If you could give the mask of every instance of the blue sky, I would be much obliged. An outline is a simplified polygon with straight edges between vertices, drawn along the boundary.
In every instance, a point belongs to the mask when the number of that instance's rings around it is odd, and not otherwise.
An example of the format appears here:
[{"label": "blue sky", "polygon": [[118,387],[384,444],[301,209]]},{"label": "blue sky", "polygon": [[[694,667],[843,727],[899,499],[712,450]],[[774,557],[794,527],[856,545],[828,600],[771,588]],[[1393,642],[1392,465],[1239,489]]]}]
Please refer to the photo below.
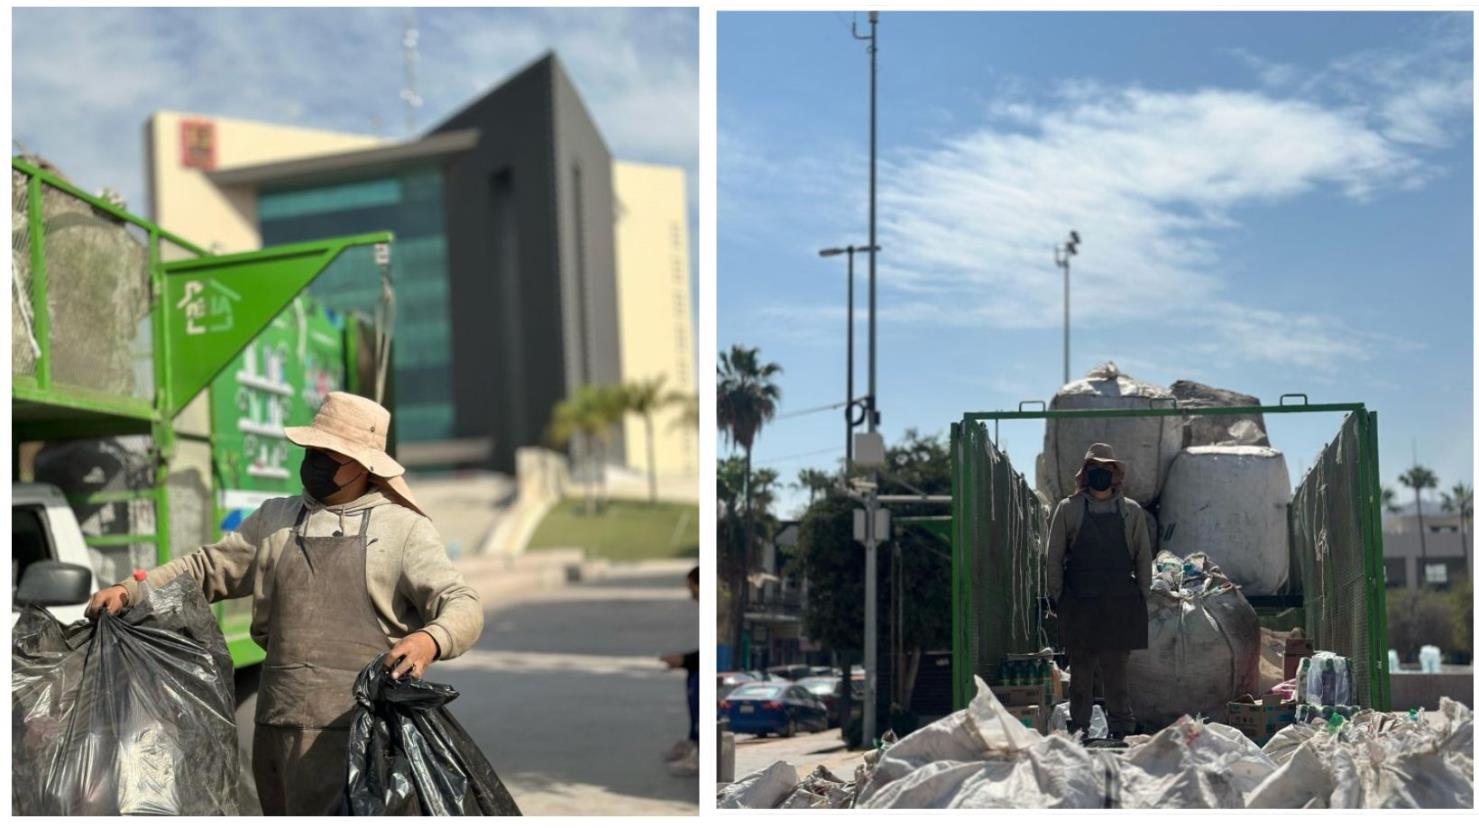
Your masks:
[{"label": "blue sky", "polygon": [[[406,10],[389,8],[61,9],[12,10],[12,139],[53,161],[75,182],[94,192],[108,186],[122,193],[132,209],[144,210],[142,126],[152,110],[172,109],[396,138],[406,138],[401,37]],[[697,286],[698,44],[697,15],[694,9],[462,9],[416,9],[419,37],[418,90],[424,102],[417,115],[417,130],[427,130],[549,50],[557,51],[613,153],[623,160],[683,166],[687,174],[692,274]]]},{"label": "blue sky", "polygon": [[[1380,414],[1382,478],[1389,483],[1417,457],[1448,484],[1473,480],[1473,272],[1472,18],[1464,14],[1257,13],[883,13],[879,27],[879,405],[890,442],[909,427],[943,435],[964,410],[1015,409],[1019,400],[1050,398],[1062,379],[1062,281],[1051,250],[1073,227],[1084,239],[1073,269],[1072,373],[1112,359],[1128,374],[1164,386],[1182,377],[1255,395],[1272,405],[1283,392],[1304,392],[1315,402],[1363,402]],[[718,24],[718,345],[746,344],[784,368],[782,415],[844,399],[845,262],[816,256],[819,248],[867,241],[867,56],[849,32],[851,13],[724,13]],[[802,466],[833,467],[843,454],[843,417],[836,411],[776,420],[760,434],[754,458],[790,479]],[[1339,415],[1281,415],[1269,420],[1270,439],[1287,454],[1295,483],[1339,426]],[[1014,464],[1030,476],[1042,425],[1019,424],[1000,431]],[[863,388],[864,327],[860,314],[858,383]],[[858,258],[860,310],[867,264]]]}]

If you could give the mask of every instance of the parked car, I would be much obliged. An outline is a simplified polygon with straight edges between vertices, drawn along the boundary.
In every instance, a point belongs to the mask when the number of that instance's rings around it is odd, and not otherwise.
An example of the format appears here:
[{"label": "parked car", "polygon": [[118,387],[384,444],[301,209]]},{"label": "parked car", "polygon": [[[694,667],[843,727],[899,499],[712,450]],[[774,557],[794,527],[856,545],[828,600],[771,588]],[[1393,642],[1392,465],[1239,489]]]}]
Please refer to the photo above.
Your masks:
[{"label": "parked car", "polygon": [[829,726],[837,726],[840,722],[840,707],[843,689],[843,680],[839,677],[824,675],[803,678],[797,684],[807,690],[814,696],[823,703],[827,710]]},{"label": "parked car", "polygon": [[728,696],[734,689],[745,684],[764,680],[760,675],[743,671],[725,672],[717,674],[717,698],[721,700]]},{"label": "parked car", "polygon": [[801,678],[811,675],[811,666],[804,664],[791,664],[766,668],[771,681],[795,681]]},{"label": "parked car", "polygon": [[763,735],[774,733],[787,737],[793,736],[798,732],[821,732],[829,728],[827,707],[822,702],[800,685],[783,682],[752,682],[736,688],[720,705],[721,712],[729,719],[729,729],[736,733],[748,733]]}]

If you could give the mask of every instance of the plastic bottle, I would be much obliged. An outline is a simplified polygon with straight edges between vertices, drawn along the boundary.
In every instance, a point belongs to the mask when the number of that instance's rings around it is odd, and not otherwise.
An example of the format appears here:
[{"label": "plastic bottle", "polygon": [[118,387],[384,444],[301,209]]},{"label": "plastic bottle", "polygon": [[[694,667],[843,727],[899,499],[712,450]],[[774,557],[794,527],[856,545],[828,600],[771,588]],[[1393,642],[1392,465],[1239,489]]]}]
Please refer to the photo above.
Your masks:
[{"label": "plastic bottle", "polygon": [[141,603],[146,600],[152,591],[152,589],[147,580],[148,573],[143,569],[139,568],[132,571],[132,577],[138,585],[138,601],[134,603]]}]

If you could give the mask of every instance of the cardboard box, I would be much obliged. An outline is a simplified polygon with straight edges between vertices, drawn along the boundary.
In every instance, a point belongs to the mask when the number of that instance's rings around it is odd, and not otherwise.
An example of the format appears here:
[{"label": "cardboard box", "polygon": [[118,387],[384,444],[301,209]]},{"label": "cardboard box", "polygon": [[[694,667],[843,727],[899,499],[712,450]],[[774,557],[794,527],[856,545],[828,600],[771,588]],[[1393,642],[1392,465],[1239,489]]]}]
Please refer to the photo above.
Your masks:
[{"label": "cardboard box", "polygon": [[1032,705],[1049,705],[1054,701],[1051,697],[1051,685],[1044,683],[1029,685],[996,686],[990,687],[993,694],[1004,706],[1011,708]]},{"label": "cardboard box", "polygon": [[1007,708],[1008,712],[1025,726],[1045,735],[1048,733],[1049,717],[1048,708],[1042,705],[1012,706]]},{"label": "cardboard box", "polygon": [[1312,656],[1314,652],[1313,642],[1300,638],[1290,638],[1285,641],[1284,661],[1283,666],[1284,680],[1296,678],[1298,668],[1301,658]]},{"label": "cardboard box", "polygon": [[1242,732],[1260,746],[1277,732],[1295,721],[1296,703],[1284,700],[1282,696],[1271,694],[1256,699],[1248,694],[1228,704],[1228,724]]}]

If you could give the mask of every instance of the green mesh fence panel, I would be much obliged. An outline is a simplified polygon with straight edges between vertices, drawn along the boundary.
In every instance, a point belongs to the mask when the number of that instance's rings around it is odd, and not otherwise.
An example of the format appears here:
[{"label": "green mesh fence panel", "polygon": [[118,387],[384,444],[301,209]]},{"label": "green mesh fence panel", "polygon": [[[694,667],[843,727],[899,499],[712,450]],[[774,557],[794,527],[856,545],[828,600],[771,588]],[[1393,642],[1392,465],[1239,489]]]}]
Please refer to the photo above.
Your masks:
[{"label": "green mesh fence panel", "polygon": [[149,261],[147,246],[132,234],[124,222],[74,196],[43,182],[40,193],[46,269],[52,379],[58,384],[151,401],[153,394]]},{"label": "green mesh fence panel", "polygon": [[41,347],[34,332],[34,314],[31,299],[31,231],[28,209],[28,186],[31,176],[21,171],[12,169],[12,279],[11,292],[12,368],[13,375],[34,376]]},{"label": "green mesh fence panel", "polygon": [[1048,643],[1037,609],[1043,574],[1041,547],[1047,511],[1030,486],[989,439],[985,424],[968,420],[954,429],[952,446],[955,481],[952,509],[955,519],[955,587],[958,599],[965,590],[964,600],[956,600],[957,647],[966,653],[956,671],[956,703],[962,706],[972,692],[973,675],[995,682],[1001,663],[1008,654],[1037,650]]},{"label": "green mesh fence panel", "polygon": [[1384,595],[1378,534],[1373,531],[1369,481],[1376,477],[1373,429],[1365,412],[1355,412],[1346,417],[1336,438],[1323,451],[1296,491],[1290,507],[1291,552],[1303,595],[1305,631],[1319,649],[1332,651],[1353,659],[1358,704],[1385,708],[1388,687]]}]

